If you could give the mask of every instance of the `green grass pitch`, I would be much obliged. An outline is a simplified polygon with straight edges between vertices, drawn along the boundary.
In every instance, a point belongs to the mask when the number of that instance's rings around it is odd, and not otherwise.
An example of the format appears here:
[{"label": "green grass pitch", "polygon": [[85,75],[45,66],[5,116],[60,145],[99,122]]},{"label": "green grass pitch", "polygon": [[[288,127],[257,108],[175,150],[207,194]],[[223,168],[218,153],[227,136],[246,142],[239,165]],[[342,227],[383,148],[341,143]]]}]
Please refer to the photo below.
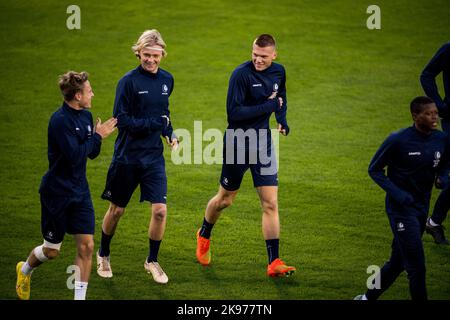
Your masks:
[{"label": "green grass pitch", "polygon": [[[47,168],[47,120],[62,102],[56,83],[58,75],[68,70],[88,70],[95,95],[91,112],[105,120],[111,115],[117,81],[123,74],[138,64],[130,48],[143,30],[157,27],[167,44],[168,56],[160,66],[174,74],[175,88],[170,100],[174,127],[192,130],[195,121],[201,120],[204,129],[226,127],[225,101],[229,76],[235,67],[250,58],[252,40],[260,33],[272,33],[278,41],[278,59],[287,69],[288,117],[291,135],[280,138],[279,201],[281,224],[281,257],[299,270],[292,278],[270,279],[265,275],[266,251],[261,232],[261,209],[248,173],[234,205],[225,211],[213,231],[213,262],[210,268],[201,267],[195,260],[195,232],[200,225],[207,202],[217,191],[221,165],[174,165],[165,151],[168,180],[168,222],[158,259],[170,278],[168,285],[159,287],[144,271],[143,264],[148,249],[147,232],[150,212],[148,203],[139,203],[136,191],[111,244],[114,279],[101,279],[92,271],[87,299],[349,299],[365,291],[368,265],[382,265],[389,255],[392,236],[384,210],[384,192],[368,177],[367,166],[375,151],[389,133],[412,124],[408,109],[411,98],[423,94],[418,80],[421,70],[440,45],[449,40],[450,25],[447,0],[377,1],[381,9],[381,30],[368,30],[366,26],[368,1],[298,1],[294,0],[264,1],[219,0],[201,1],[76,1],[81,9],[81,30],[67,30],[66,25],[68,1],[0,1],[0,116],[1,122],[0,147],[0,299],[15,299],[15,263],[26,258],[32,248],[41,243],[38,185]],[[31,299],[73,299],[73,292],[67,289],[67,267],[73,263],[75,251],[72,236],[66,236],[60,257],[34,271]],[[427,234],[424,238],[429,298],[450,299],[449,247],[436,246]],[[100,240],[101,221],[109,203],[100,199],[113,150],[115,135],[103,143],[101,156],[88,164],[88,176],[96,214],[96,249]],[[382,299],[409,299],[407,276],[403,274]]]}]

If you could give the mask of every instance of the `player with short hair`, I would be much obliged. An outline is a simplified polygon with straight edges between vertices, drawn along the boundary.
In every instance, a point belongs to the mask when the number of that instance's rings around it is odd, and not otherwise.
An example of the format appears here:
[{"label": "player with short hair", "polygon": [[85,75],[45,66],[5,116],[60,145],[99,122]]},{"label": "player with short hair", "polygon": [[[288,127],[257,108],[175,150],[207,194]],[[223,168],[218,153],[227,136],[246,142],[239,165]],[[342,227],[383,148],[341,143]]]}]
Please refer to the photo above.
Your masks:
[{"label": "player with short hair", "polygon": [[271,114],[275,113],[279,132],[284,135],[288,135],[289,129],[286,119],[287,105],[285,68],[281,65],[273,62],[277,55],[275,39],[270,34],[262,34],[255,39],[253,43],[251,61],[245,62],[235,69],[230,78],[227,99],[227,110],[228,126],[224,138],[223,163],[219,189],[218,193],[208,202],[202,226],[197,233],[197,245],[196,256],[200,264],[209,265],[211,260],[210,239],[212,229],[219,217],[222,210],[231,205],[237,194],[245,172],[250,169],[253,178],[253,182],[262,204],[262,230],[267,249],[269,262],[267,268],[267,275],[272,276],[286,276],[292,274],[296,269],[285,264],[279,257],[279,237],[280,229],[277,194],[278,190],[278,179],[275,153],[272,143],[269,121]]},{"label": "player with short hair", "polygon": [[[412,300],[427,300],[427,295],[425,277],[425,259],[422,238],[427,218],[432,187],[436,179],[438,188],[448,185],[449,158],[450,147],[448,138],[443,132],[436,130],[438,125],[438,110],[434,102],[429,97],[417,97],[410,103],[410,109],[414,122],[413,126],[401,130],[390,135],[384,142],[375,154],[369,166],[368,172],[371,177],[386,193],[386,210],[394,238],[392,244],[391,256],[388,262],[383,266],[379,275],[380,283],[380,288],[368,289],[365,295],[358,295],[354,300],[375,300],[392,285],[398,276],[406,269],[408,276],[410,292]],[[387,166],[387,176],[384,170]]]},{"label": "player with short hair", "polygon": [[[444,132],[450,135],[450,42],[446,42],[436,53],[426,66],[423,71],[420,77],[420,81],[427,96],[431,98],[436,103],[441,119],[441,125]],[[450,187],[442,190],[435,204],[432,215],[428,218],[426,226],[426,232],[432,235],[437,244],[450,245],[449,241],[445,238],[444,229],[442,224],[445,220],[450,207]],[[436,78],[441,72],[442,74],[445,95],[444,99],[440,96],[436,82]]]},{"label": "player with short hair", "polygon": [[157,258],[161,241],[165,232],[167,209],[166,205],[167,183],[161,138],[163,136],[172,149],[177,146],[177,139],[173,133],[169,109],[169,98],[173,90],[174,82],[172,75],[168,72],[159,67],[162,58],[166,56],[165,43],[161,35],[156,29],[145,31],[132,48],[140,63],[138,67],[125,74],[118,82],[113,114],[118,120],[119,133],[115,143],[114,155],[108,173],[105,189],[101,197],[110,201],[110,205],[103,219],[101,245],[97,255],[97,272],[100,277],[108,278],[113,277],[110,260],[110,243],[120,219],[135,189],[140,185],[141,194],[140,201],[149,201],[151,205],[151,218],[148,231],[149,241],[149,253],[144,263],[145,270],[152,274],[154,280],[158,283],[168,283],[168,277],[159,264]]},{"label": "player with short hair", "polygon": [[44,240],[43,244],[33,249],[25,262],[19,262],[16,267],[17,276],[16,291],[19,298],[25,300],[30,299],[30,284],[32,271],[47,260],[55,258],[59,253],[65,233],[74,234],[77,250],[75,264],[80,269],[79,278],[76,278],[74,300],[85,300],[91,267],[94,244],[93,238],[95,223],[94,211],[86,176],[86,170],[87,158],[94,159],[99,155],[102,139],[106,138],[114,131],[117,120],[112,118],[103,123],[98,119],[94,128],[91,113],[87,110],[91,108],[91,100],[94,95],[86,72],[69,71],[59,77],[59,86],[65,102],[50,118],[48,129],[48,151],[49,169],[42,179],[39,191],[42,211],[41,220],[41,229]]}]

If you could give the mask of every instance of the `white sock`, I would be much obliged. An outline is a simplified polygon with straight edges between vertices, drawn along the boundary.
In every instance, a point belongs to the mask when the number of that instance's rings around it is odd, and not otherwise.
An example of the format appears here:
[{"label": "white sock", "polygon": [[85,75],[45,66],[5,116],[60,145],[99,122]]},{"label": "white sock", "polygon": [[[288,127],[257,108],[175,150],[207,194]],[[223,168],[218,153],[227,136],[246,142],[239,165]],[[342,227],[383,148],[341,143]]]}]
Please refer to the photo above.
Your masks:
[{"label": "white sock", "polygon": [[361,299],[362,300],[368,300],[365,294],[364,294]]},{"label": "white sock", "polygon": [[34,268],[33,268],[29,265],[28,260],[22,265],[21,270],[21,271],[24,275],[28,275],[31,274]]},{"label": "white sock", "polygon": [[434,227],[439,226],[439,224],[436,224],[431,218],[431,216],[428,221],[430,225]]},{"label": "white sock", "polygon": [[75,281],[74,298],[74,300],[84,300],[86,299],[86,295],[88,284],[88,282]]}]

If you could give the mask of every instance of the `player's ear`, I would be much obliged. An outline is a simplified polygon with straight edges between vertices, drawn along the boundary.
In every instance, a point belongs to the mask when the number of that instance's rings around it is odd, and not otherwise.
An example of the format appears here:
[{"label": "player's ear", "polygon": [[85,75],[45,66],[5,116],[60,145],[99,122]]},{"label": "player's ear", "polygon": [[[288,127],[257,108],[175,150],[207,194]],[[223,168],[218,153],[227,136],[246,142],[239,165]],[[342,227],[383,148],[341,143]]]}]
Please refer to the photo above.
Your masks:
[{"label": "player's ear", "polygon": [[80,101],[82,97],[82,91],[77,91],[75,94],[74,98],[76,101]]},{"label": "player's ear", "polygon": [[277,56],[277,52],[275,49],[273,55],[273,60],[275,60]]}]

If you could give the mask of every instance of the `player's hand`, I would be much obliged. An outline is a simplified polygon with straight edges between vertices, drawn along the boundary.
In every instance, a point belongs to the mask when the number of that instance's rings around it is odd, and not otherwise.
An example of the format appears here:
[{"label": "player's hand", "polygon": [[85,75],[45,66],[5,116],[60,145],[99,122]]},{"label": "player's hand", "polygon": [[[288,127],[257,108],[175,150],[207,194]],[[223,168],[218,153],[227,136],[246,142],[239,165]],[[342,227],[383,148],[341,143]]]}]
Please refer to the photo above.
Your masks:
[{"label": "player's hand", "polygon": [[277,127],[279,133],[283,135],[283,136],[287,136],[288,135],[290,131],[289,127],[286,122],[284,125],[283,125],[279,123]]},{"label": "player's hand", "polygon": [[449,178],[447,177],[443,177],[438,176],[435,180],[435,185],[437,189],[443,189],[447,187]]},{"label": "player's hand", "polygon": [[438,189],[442,189],[441,180],[439,177],[436,177],[435,182],[435,187]]},{"label": "player's hand", "polygon": [[178,144],[178,139],[176,138],[170,139],[167,135],[165,138],[167,143],[171,149],[173,151],[177,150],[178,146],[179,142]]},{"label": "player's hand", "polygon": [[[268,97],[268,100],[271,100],[276,98],[278,93],[279,92],[275,91]],[[282,97],[278,97],[278,107],[281,109],[283,105],[283,101]]]},{"label": "player's hand", "polygon": [[277,98],[278,102],[276,106],[275,105],[274,109],[275,107],[274,112],[278,112],[282,110],[283,110],[284,104],[283,98],[281,97],[277,97],[278,92],[274,91],[268,98],[268,100],[272,100]]},{"label": "player's hand", "polygon": [[279,107],[280,110],[283,109],[283,104],[284,102],[282,97],[278,97]]},{"label": "player's hand", "polygon": [[271,100],[275,98],[278,92],[275,91],[273,92],[272,93],[268,98],[268,100]]},{"label": "player's hand", "polygon": [[109,136],[116,128],[117,123],[117,119],[115,118],[111,118],[106,121],[107,122],[102,123],[101,119],[97,118],[95,126],[94,131],[99,134],[102,138],[103,139]]}]

